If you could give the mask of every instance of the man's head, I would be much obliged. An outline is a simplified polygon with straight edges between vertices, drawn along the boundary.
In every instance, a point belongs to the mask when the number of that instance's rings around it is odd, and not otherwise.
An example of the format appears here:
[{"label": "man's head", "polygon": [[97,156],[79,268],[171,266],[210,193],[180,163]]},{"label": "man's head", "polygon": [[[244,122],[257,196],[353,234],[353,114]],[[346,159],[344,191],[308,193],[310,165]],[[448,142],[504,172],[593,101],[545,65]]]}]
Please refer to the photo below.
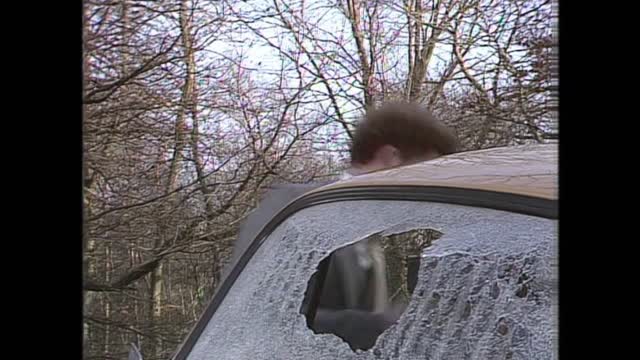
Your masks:
[{"label": "man's head", "polygon": [[359,173],[369,172],[421,161],[426,161],[437,157],[455,152],[457,145],[457,140],[452,131],[439,121],[428,111],[415,104],[409,103],[389,103],[377,109],[369,110],[362,121],[358,125],[352,140],[351,155],[351,165]]}]

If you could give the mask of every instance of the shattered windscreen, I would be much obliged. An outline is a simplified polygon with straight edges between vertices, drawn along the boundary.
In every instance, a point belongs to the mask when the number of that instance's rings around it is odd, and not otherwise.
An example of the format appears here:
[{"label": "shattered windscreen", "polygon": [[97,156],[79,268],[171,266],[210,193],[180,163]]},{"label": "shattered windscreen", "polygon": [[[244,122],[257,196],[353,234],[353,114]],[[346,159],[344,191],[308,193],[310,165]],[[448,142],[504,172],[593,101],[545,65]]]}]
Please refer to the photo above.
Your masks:
[{"label": "shattered windscreen", "polygon": [[[267,238],[240,275],[192,349],[188,359],[520,359],[550,359],[554,357],[554,316],[552,312],[553,270],[555,247],[556,221],[547,219],[488,209],[425,202],[381,201],[351,201],[319,205],[298,212],[285,221]],[[422,249],[416,278],[394,288],[393,292],[404,296],[406,305],[396,322],[381,333],[368,350],[355,350],[338,335],[315,333],[308,325],[304,314],[300,313],[308,283],[321,261],[334,251],[375,235],[394,240],[394,235],[420,233],[422,228],[438,232],[438,239]]]}]

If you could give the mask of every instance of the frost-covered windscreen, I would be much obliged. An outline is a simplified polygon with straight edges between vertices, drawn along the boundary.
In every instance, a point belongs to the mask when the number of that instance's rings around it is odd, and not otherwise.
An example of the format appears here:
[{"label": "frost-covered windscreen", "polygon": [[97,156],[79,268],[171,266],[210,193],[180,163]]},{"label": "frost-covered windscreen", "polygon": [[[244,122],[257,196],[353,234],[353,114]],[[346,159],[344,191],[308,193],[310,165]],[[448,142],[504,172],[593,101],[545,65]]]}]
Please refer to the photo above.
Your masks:
[{"label": "frost-covered windscreen", "polygon": [[[555,249],[556,221],[501,211],[435,203],[391,201],[352,201],[319,205],[300,211],[282,223],[266,240],[242,272],[213,316],[192,350],[188,359],[476,359],[552,359],[554,355],[554,322],[552,310],[553,272]],[[366,351],[353,352],[348,344],[333,334],[316,334],[308,328],[300,309],[308,281],[322,259],[334,250],[375,233],[396,234],[419,228],[435,229],[444,235],[423,251],[416,285],[407,307],[396,323],[381,334],[372,348]]]}]

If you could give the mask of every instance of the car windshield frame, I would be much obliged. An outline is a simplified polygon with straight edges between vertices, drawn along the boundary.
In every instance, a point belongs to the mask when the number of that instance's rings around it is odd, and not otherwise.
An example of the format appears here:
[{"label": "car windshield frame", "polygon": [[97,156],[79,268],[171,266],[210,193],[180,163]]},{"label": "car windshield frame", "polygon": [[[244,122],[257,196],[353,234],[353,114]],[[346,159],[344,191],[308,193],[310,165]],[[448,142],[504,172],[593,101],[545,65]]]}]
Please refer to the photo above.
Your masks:
[{"label": "car windshield frame", "polygon": [[266,239],[281,223],[303,209],[322,204],[345,201],[364,200],[410,201],[429,202],[485,208],[505,211],[555,220],[558,216],[558,207],[556,199],[541,198],[524,195],[486,190],[457,188],[437,186],[366,186],[362,187],[332,189],[308,194],[296,199],[274,216],[264,227],[234,264],[230,264],[231,269],[226,275],[200,318],[172,358],[174,360],[182,360],[186,359],[214,314],[243,270]]}]

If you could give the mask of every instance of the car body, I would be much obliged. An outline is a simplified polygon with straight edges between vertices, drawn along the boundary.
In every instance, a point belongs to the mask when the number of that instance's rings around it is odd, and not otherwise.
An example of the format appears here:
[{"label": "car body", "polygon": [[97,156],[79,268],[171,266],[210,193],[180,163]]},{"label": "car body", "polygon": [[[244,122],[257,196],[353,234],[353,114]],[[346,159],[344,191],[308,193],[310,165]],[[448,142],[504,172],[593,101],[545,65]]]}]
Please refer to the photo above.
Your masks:
[{"label": "car body", "polygon": [[[228,359],[555,359],[556,337],[555,315],[557,247],[557,145],[514,146],[453,154],[426,162],[353,177],[310,190],[281,209],[260,229],[234,261],[206,310],[172,359]],[[341,339],[331,334],[316,334],[308,328],[299,310],[307,283],[322,259],[334,250],[374,234],[392,234],[426,228],[440,231],[443,236],[422,252],[413,291],[407,307],[395,324],[382,333],[371,350],[355,352]]]}]

